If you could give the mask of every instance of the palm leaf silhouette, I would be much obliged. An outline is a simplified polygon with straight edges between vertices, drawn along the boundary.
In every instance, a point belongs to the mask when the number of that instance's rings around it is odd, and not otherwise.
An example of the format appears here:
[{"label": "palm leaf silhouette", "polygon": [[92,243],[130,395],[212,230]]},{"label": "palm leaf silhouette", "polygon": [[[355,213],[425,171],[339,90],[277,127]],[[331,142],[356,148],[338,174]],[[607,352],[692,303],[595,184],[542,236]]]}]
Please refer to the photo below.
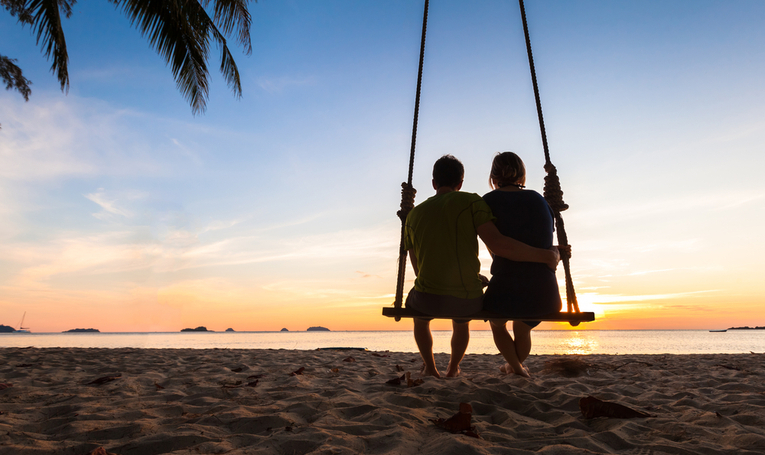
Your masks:
[{"label": "palm leaf silhouette", "polygon": [[[251,18],[248,8],[249,0],[108,0],[123,12],[171,68],[177,87],[189,103],[194,114],[205,112],[209,91],[209,73],[207,65],[211,44],[215,43],[220,49],[220,71],[236,97],[240,98],[242,94],[241,81],[238,68],[226,40],[226,36],[234,35],[246,54],[251,54],[252,46],[250,36]],[[77,0],[0,0],[0,4],[23,24],[31,26],[47,58],[52,61],[51,70],[58,78],[62,91],[67,92],[69,87],[67,47],[60,16],[70,17]],[[208,14],[207,9],[210,5],[213,13],[212,19]],[[29,92],[27,85],[27,91],[21,94],[28,99]],[[6,57],[7,62],[14,61]]]}]

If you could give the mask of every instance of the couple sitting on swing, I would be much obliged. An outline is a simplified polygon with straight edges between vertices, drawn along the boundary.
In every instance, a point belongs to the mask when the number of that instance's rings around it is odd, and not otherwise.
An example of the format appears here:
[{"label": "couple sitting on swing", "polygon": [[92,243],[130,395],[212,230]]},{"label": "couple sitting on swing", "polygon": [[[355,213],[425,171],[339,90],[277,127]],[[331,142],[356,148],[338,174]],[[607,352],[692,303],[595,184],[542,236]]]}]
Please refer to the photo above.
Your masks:
[{"label": "couple sitting on swing", "polygon": [[[454,317],[451,344],[451,357],[445,376],[452,377],[459,375],[459,365],[468,347],[470,315],[485,310],[508,317],[489,320],[496,345],[506,362],[500,369],[504,373],[529,377],[529,372],[521,363],[528,357],[531,347],[531,329],[540,322],[522,320],[560,311],[561,302],[555,272],[560,256],[559,248],[552,246],[553,215],[545,199],[535,191],[525,189],[525,166],[515,153],[506,152],[495,155],[490,175],[490,184],[495,189],[484,196],[460,191],[463,182],[464,168],[461,162],[449,154],[437,160],[433,168],[433,184],[436,194],[414,208],[406,218],[404,244],[409,253],[416,277],[414,287],[408,294],[406,306],[427,315]],[[441,377],[434,360],[430,318],[419,317],[414,319],[414,337],[424,363],[423,374]],[[487,279],[479,274],[480,268],[477,237],[481,238],[493,256],[492,277],[484,294]],[[514,339],[507,330],[506,323],[512,318]]]}]

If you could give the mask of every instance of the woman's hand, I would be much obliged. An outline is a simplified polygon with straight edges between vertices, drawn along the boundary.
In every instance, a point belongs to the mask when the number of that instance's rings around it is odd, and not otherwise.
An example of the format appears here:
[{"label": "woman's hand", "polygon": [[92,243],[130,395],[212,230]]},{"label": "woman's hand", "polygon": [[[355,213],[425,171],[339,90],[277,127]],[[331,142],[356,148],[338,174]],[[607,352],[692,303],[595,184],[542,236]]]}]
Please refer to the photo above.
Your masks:
[{"label": "woman's hand", "polygon": [[556,247],[559,251],[561,258],[570,258],[572,253],[571,252],[571,245],[560,245]]}]

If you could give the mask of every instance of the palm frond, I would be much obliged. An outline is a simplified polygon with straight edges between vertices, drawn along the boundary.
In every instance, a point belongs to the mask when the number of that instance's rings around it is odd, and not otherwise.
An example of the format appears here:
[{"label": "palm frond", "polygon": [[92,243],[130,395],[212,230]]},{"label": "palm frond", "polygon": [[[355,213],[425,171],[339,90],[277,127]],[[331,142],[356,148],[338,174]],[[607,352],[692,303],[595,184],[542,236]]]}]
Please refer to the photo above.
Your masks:
[{"label": "palm frond", "polygon": [[220,70],[235,95],[241,98],[241,82],[237,66],[227,45],[224,34],[216,27],[216,23],[220,24],[225,34],[237,29],[240,42],[251,52],[251,45],[249,37],[250,17],[247,7],[248,0],[227,0],[215,2],[214,18],[212,20],[203,6],[210,4],[208,0],[118,0],[110,0],[128,16],[131,22],[149,41],[152,46],[165,60],[170,66],[179,89],[190,104],[194,114],[204,112],[209,92],[209,74],[207,66],[210,40],[214,39],[221,49],[221,61]]},{"label": "palm frond", "polygon": [[65,39],[61,22],[61,11],[67,17],[71,16],[73,6],[77,0],[31,0],[26,5],[26,10],[31,16],[30,23],[37,35],[37,44],[41,43],[45,54],[48,59],[52,58],[51,71],[57,75],[62,91],[68,92],[69,85],[68,66],[68,56]]},{"label": "palm frond", "polygon": [[112,0],[117,6],[121,7],[133,24],[170,66],[178,88],[190,104],[194,114],[205,111],[208,92],[208,80],[209,74],[206,63],[209,52],[208,37],[210,32],[204,27],[200,26],[204,21],[199,18],[199,11],[205,12],[197,1],[169,0]]},{"label": "palm frond", "polygon": [[227,46],[225,46],[225,39],[221,45],[220,41],[219,44],[221,51],[221,59],[220,70],[227,82],[227,84],[237,98],[241,98],[242,94],[241,83],[239,72],[235,62]]},{"label": "palm frond", "polygon": [[[249,55],[252,51],[252,47],[250,35],[251,21],[251,16],[249,12],[249,0],[214,0],[214,15],[213,19],[214,23],[220,27],[223,34],[228,35],[235,31],[239,43],[244,47],[245,53]],[[202,5],[206,8],[210,0],[202,0]]]},{"label": "palm frond", "polygon": [[31,93],[31,88],[30,90],[31,81],[24,77],[22,71],[15,63],[18,60],[1,55],[0,56],[0,78],[5,84],[7,90],[15,89],[23,96],[26,101],[29,101],[29,97]]},{"label": "palm frond", "polygon": [[32,16],[29,11],[26,7],[26,0],[0,0],[0,6],[4,7],[12,16],[17,17],[18,21],[24,24],[31,24],[32,20]]},{"label": "palm frond", "polygon": [[[211,32],[213,38],[217,43],[221,51],[221,57],[220,70],[227,82],[227,84],[237,98],[241,98],[242,94],[240,75],[232,54],[227,46],[226,40],[222,33],[216,28],[214,23],[210,22],[207,26]],[[210,20],[208,16],[206,20]]]}]

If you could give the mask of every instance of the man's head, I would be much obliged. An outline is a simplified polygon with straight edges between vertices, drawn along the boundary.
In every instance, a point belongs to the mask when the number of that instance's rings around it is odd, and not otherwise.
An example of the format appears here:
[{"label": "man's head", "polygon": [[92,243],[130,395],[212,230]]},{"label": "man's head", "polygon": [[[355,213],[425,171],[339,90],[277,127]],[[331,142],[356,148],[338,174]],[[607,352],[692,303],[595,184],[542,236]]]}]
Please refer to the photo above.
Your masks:
[{"label": "man's head", "polygon": [[446,187],[454,189],[460,189],[464,176],[464,167],[458,159],[451,155],[447,154],[438,159],[433,166],[433,184],[435,189]]}]

